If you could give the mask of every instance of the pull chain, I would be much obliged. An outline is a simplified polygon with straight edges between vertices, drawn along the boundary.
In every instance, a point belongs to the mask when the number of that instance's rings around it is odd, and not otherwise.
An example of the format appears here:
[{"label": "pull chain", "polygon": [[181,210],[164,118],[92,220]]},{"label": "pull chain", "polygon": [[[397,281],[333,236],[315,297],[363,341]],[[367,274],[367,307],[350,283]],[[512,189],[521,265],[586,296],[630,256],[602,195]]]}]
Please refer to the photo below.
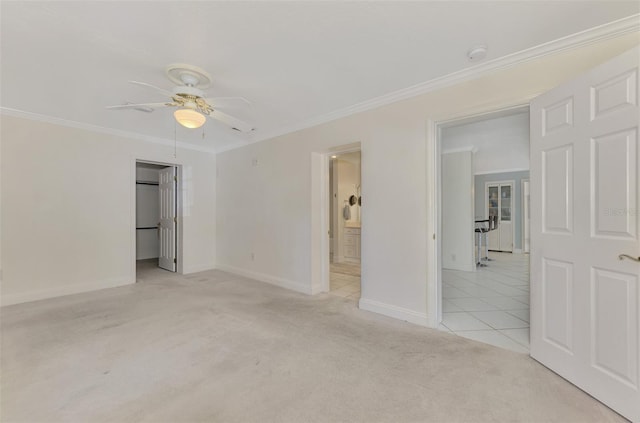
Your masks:
[{"label": "pull chain", "polygon": [[174,118],[174,158],[177,158],[177,124]]}]

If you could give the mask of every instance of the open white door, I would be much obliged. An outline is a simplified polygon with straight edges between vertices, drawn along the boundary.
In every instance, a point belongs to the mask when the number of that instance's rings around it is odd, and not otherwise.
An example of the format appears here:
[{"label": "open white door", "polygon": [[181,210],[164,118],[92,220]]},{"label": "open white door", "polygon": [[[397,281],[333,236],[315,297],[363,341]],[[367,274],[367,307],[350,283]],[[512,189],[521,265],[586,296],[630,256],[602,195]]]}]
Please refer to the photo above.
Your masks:
[{"label": "open white door", "polygon": [[160,220],[158,224],[158,230],[160,242],[159,267],[175,272],[176,268],[176,205],[176,167],[167,167],[159,171],[159,194]]},{"label": "open white door", "polygon": [[619,260],[619,254],[640,257],[639,230],[640,226],[638,168],[638,131],[640,116],[638,105],[638,72],[640,49],[636,48],[535,99],[531,104],[531,318],[531,356],[627,418],[640,423],[640,397],[639,384],[640,360],[639,343],[640,263],[630,259]]}]

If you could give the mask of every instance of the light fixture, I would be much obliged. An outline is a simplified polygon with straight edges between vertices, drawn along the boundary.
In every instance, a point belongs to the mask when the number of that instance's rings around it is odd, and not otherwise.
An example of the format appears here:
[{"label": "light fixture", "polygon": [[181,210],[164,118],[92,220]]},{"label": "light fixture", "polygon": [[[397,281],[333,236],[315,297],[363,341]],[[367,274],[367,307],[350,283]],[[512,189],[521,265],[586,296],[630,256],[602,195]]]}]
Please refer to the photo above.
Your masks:
[{"label": "light fixture", "polygon": [[332,159],[336,159],[338,157],[336,155],[332,155],[331,157]]},{"label": "light fixture", "polygon": [[183,108],[175,111],[174,116],[177,122],[183,126],[187,128],[193,129],[201,127],[205,123],[206,119],[204,115],[200,113],[195,110],[187,108]]}]

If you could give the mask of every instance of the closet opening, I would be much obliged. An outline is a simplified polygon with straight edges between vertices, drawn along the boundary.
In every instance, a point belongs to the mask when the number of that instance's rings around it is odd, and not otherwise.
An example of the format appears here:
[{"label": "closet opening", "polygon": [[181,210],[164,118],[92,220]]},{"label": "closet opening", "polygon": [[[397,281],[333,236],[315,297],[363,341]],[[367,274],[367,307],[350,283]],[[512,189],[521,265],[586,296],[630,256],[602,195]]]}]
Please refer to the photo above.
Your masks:
[{"label": "closet opening", "polygon": [[136,280],[140,281],[150,274],[157,275],[164,271],[177,272],[179,268],[178,218],[179,202],[178,166],[172,165],[137,161],[135,165],[135,248]]},{"label": "closet opening", "polygon": [[458,335],[522,353],[529,353],[529,196],[528,192],[529,170],[529,107],[524,106],[442,123],[437,126],[438,188],[438,232],[439,246],[438,269],[442,318],[439,328]]}]

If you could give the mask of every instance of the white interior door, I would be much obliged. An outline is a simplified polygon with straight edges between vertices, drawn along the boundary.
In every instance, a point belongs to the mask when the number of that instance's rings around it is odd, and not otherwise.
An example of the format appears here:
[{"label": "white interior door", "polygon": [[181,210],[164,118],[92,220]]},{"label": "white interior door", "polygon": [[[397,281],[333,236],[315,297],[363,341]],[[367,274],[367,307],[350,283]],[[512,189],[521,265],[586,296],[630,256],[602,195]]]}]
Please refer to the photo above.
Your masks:
[{"label": "white interior door", "polygon": [[639,232],[640,224],[638,174],[638,131],[640,115],[638,105],[638,70],[640,50],[636,48],[537,98],[531,104],[531,304],[531,356],[632,421],[640,421],[639,367],[640,362],[639,343],[640,263],[632,260],[619,260],[619,254],[640,255]]},{"label": "white interior door", "polygon": [[498,229],[499,233],[499,250],[505,252],[513,252],[513,219],[514,211],[513,202],[514,184],[512,183],[500,184],[500,209]]},{"label": "white interior door", "polygon": [[[499,215],[500,211],[499,196],[499,184],[491,184],[487,183],[485,187],[485,197],[487,204],[486,218],[489,219],[496,216],[498,217],[498,225],[499,223]],[[497,230],[488,231],[488,249],[494,251],[500,250],[500,240]]]},{"label": "white interior door", "polygon": [[494,251],[513,252],[513,245],[514,229],[513,225],[514,207],[514,181],[502,181],[500,182],[486,182],[485,187],[487,206],[486,216],[489,219],[494,216],[498,217],[497,225],[497,229],[488,233],[488,249]]},{"label": "white interior door", "polygon": [[177,214],[176,207],[176,167],[167,167],[159,171],[159,199],[160,217],[158,225],[158,230],[160,243],[159,262],[159,267],[175,272],[176,270],[176,218]]}]

